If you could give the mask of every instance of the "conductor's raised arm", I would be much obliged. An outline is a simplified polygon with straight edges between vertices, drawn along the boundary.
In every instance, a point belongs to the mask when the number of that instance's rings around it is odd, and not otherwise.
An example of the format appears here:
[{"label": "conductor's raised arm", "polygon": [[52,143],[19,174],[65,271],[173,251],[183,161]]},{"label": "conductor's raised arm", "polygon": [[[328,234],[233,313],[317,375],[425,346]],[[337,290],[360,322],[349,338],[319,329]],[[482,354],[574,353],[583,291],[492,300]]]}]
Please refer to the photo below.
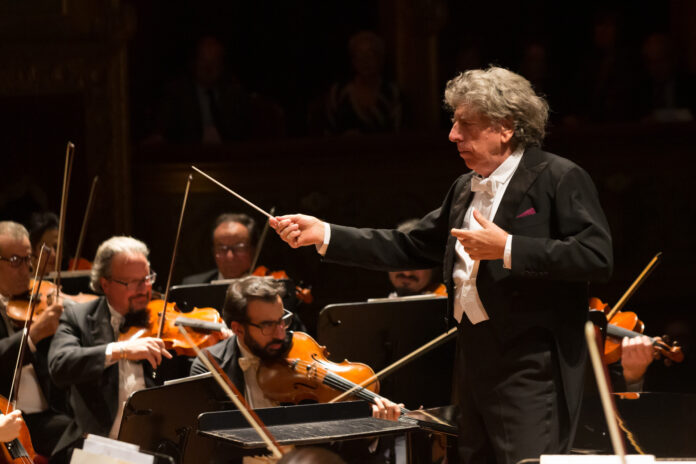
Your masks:
[{"label": "conductor's raised arm", "polygon": [[299,214],[295,215],[287,215],[269,219],[270,226],[275,230],[282,239],[294,248],[311,245],[320,246],[324,243],[325,231],[325,223],[315,217]]}]

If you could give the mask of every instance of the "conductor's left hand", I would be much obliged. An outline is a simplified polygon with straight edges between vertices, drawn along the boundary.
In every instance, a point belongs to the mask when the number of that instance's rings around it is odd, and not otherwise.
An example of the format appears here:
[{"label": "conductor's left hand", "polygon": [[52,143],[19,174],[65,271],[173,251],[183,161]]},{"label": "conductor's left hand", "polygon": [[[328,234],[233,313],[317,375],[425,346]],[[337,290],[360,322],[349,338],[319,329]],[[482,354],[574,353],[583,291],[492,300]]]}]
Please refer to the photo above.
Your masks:
[{"label": "conductor's left hand", "polygon": [[476,230],[451,229],[451,234],[456,237],[473,260],[492,260],[503,259],[508,234],[494,223],[486,218],[476,210],[473,211],[474,218],[482,227],[482,229]]}]

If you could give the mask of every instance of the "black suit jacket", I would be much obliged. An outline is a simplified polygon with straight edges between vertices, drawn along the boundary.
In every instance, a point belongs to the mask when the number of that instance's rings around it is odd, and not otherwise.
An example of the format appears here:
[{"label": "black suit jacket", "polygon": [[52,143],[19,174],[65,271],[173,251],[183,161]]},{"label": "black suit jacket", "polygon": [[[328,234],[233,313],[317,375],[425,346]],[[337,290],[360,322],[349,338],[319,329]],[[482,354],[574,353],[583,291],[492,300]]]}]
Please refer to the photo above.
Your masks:
[{"label": "black suit jacket", "polygon": [[[240,354],[240,350],[236,341],[237,339],[236,334],[221,341],[215,345],[207,349],[213,356],[216,361],[230,378],[240,392],[245,393],[245,384],[243,372],[239,366],[238,361]],[[191,367],[191,376],[208,372],[208,368],[196,357]]]},{"label": "black suit jacket", "polygon": [[217,268],[197,274],[191,275],[183,278],[182,284],[193,284],[210,283],[214,280],[216,280],[219,272]]},{"label": "black suit jacket", "polygon": [[[50,378],[47,361],[48,353],[52,337],[48,337],[38,342],[36,352],[32,353],[27,345],[24,358],[24,365],[32,363],[43,393],[51,409],[55,411],[64,412],[66,408],[65,399],[65,392],[54,385]],[[12,384],[22,333],[20,329],[10,335],[3,319],[0,317],[0,394],[7,397]]]},{"label": "black suit jacket", "polygon": [[[73,421],[64,433],[56,447],[56,452],[73,444],[86,433],[90,433],[107,436],[111,428],[118,411],[119,371],[117,362],[105,368],[106,352],[106,345],[115,341],[113,330],[110,323],[110,314],[105,297],[87,303],[65,307],[49,351],[48,361],[51,377],[58,386],[69,387],[69,402],[73,412]],[[146,383],[152,385],[152,370],[148,363],[143,363]]]},{"label": "black suit jacket", "polygon": [[[546,329],[552,336],[557,348],[566,398],[572,418],[581,398],[583,369],[586,351],[583,335],[583,326],[588,310],[587,282],[609,279],[613,263],[611,238],[607,222],[598,200],[597,192],[588,174],[571,161],[535,148],[528,148],[507,187],[493,221],[513,236],[512,243],[511,269],[504,269],[502,260],[481,261],[477,277],[477,289],[495,332],[503,343],[535,328]],[[451,315],[453,306],[454,285],[452,277],[456,240],[450,233],[451,228],[460,228],[471,200],[471,172],[459,177],[450,189],[441,207],[426,215],[410,233],[406,234],[393,230],[357,229],[331,225],[331,240],[325,260],[362,266],[378,270],[421,269],[442,265],[444,281],[448,288]]]}]

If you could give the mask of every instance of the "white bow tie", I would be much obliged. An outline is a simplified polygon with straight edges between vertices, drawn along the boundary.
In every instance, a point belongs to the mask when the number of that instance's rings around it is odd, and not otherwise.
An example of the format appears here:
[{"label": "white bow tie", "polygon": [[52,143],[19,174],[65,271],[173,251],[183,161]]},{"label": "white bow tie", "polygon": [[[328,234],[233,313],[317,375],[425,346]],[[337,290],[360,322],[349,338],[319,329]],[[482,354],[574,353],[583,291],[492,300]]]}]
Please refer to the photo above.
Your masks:
[{"label": "white bow tie", "polygon": [[243,372],[244,372],[253,366],[258,368],[259,362],[259,358],[255,357],[239,357],[238,360],[239,365]]},{"label": "white bow tie", "polygon": [[471,180],[471,192],[481,192],[486,194],[492,198],[495,196],[500,182],[489,177],[488,178],[484,178],[477,176],[473,176]]}]

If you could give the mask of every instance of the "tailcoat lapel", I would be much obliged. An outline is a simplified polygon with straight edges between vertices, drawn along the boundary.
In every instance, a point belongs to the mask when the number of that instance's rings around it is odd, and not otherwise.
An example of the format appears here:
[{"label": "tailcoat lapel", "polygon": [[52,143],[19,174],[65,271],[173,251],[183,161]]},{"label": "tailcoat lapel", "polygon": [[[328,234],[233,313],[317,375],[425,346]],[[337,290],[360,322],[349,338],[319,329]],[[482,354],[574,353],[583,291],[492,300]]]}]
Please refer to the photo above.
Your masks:
[{"label": "tailcoat lapel", "polygon": [[505,192],[497,211],[493,222],[503,229],[507,231],[518,213],[519,206],[525,195],[537,178],[540,173],[545,169],[548,163],[540,159],[538,149],[533,148],[526,150]]}]

